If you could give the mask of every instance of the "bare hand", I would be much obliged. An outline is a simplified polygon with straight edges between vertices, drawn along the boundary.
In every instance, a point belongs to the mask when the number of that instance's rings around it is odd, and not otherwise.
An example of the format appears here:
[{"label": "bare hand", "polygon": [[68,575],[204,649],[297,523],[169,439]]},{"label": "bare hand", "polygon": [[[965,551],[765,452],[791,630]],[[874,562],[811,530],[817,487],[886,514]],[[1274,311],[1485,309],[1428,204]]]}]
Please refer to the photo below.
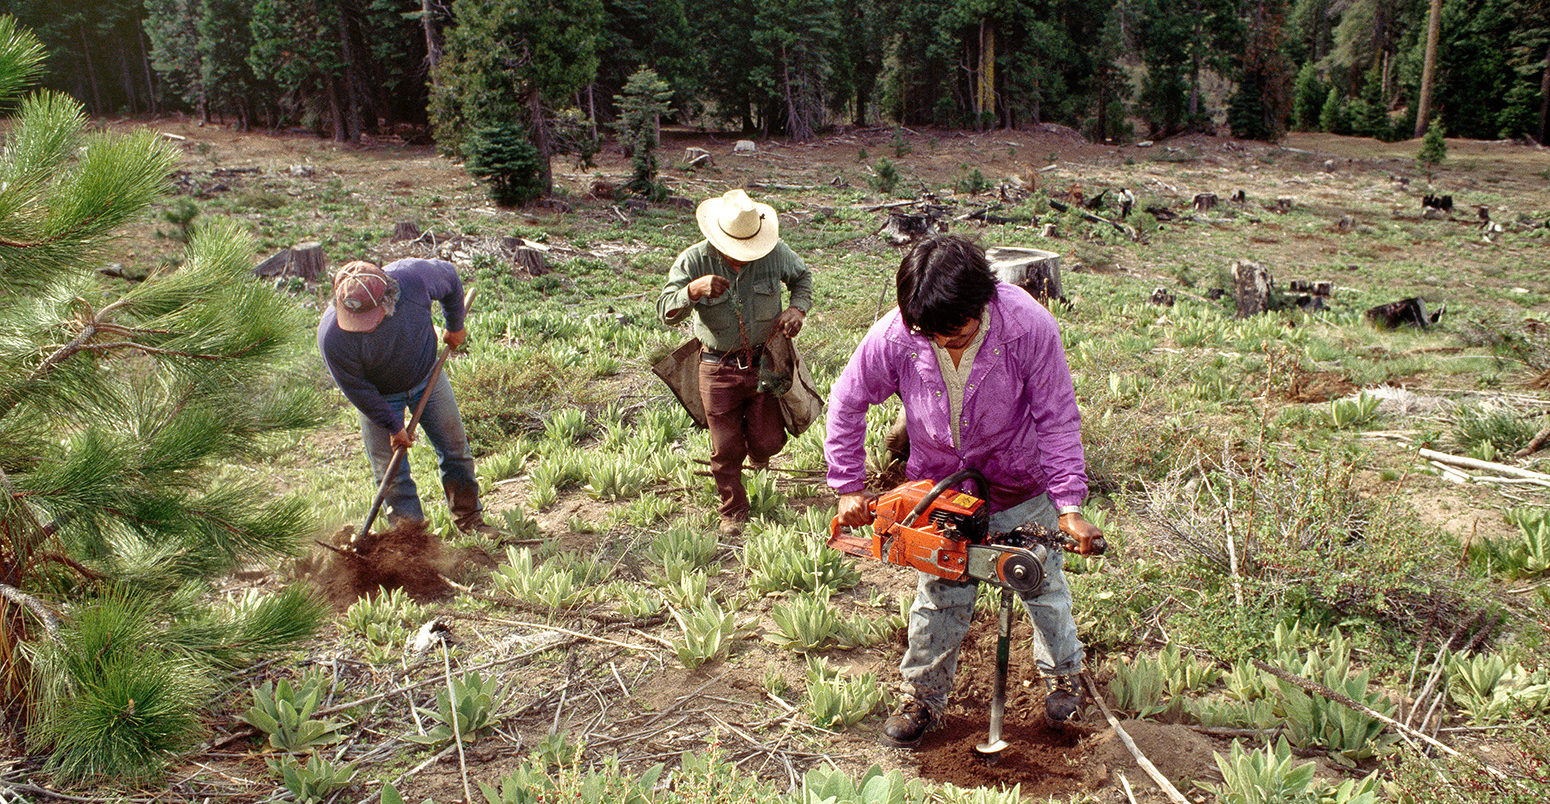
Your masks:
[{"label": "bare hand", "polygon": [[721,296],[731,285],[725,277],[714,274],[708,274],[691,281],[687,287],[690,299],[696,301],[703,298],[715,298]]},{"label": "bare hand", "polygon": [[442,339],[445,344],[454,350],[459,349],[465,341],[467,335],[466,328],[455,331],[447,331],[443,333]]},{"label": "bare hand", "polygon": [[1078,512],[1070,512],[1059,516],[1059,529],[1077,543],[1078,547],[1077,553],[1087,554],[1092,551],[1092,546],[1095,539],[1101,538],[1103,534],[1100,528],[1088,521]]},{"label": "bare hand", "polygon": [[413,443],[413,439],[406,427],[394,433],[390,436],[390,444],[393,448],[395,452],[401,450],[408,450]]},{"label": "bare hand", "polygon": [[774,325],[788,337],[792,338],[796,337],[802,328],[805,318],[805,313],[794,307],[788,307],[779,317]]},{"label": "bare hand", "polygon": [[872,523],[872,501],[875,497],[863,491],[839,495],[837,518],[842,526],[857,527],[868,525]]}]

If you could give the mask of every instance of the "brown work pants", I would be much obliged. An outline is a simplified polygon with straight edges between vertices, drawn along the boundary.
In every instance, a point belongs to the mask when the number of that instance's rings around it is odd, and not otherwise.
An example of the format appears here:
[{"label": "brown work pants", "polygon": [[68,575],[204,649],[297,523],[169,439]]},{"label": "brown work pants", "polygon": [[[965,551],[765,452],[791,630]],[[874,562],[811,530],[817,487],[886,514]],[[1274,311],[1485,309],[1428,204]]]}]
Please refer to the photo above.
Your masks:
[{"label": "brown work pants", "polygon": [[748,367],[739,367],[735,357],[719,363],[701,362],[699,369],[699,385],[712,445],[711,472],[721,500],[718,510],[721,515],[736,518],[746,518],[750,507],[741,472],[745,457],[756,463],[766,462],[783,447],[786,437],[777,396],[757,391],[758,370],[756,361],[749,361]]}]

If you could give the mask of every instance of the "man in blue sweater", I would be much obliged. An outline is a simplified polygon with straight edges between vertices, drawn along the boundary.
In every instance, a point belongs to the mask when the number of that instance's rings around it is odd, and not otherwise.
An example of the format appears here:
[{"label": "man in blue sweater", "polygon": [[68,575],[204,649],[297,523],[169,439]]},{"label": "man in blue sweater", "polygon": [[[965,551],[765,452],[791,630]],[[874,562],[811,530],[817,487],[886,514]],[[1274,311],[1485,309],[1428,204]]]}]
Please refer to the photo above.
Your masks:
[{"label": "man in blue sweater", "polygon": [[[428,376],[438,357],[431,302],[440,303],[446,326],[442,341],[455,350],[465,341],[463,287],[454,265],[445,261],[410,258],[381,267],[365,261],[348,262],[335,274],[333,304],[324,312],[318,330],[317,341],[331,376],[349,401],[358,409],[362,436],[378,485],[396,449],[407,449],[413,441],[405,427],[405,410],[413,411],[425,393],[429,395],[420,423],[437,454],[443,488],[457,528],[497,533],[483,518],[473,459],[448,376],[444,370],[427,389]],[[407,460],[403,460],[385,497],[390,524],[425,518]]]}]

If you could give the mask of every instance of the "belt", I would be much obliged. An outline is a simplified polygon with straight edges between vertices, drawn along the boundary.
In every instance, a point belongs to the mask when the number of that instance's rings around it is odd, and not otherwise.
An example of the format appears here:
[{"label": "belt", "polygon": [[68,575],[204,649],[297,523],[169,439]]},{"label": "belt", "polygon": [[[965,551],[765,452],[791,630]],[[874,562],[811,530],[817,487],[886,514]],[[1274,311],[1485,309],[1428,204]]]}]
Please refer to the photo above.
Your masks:
[{"label": "belt", "polygon": [[763,349],[762,345],[749,351],[739,350],[720,351],[708,348],[702,348],[701,359],[702,363],[734,366],[741,370],[747,370],[755,364]]}]

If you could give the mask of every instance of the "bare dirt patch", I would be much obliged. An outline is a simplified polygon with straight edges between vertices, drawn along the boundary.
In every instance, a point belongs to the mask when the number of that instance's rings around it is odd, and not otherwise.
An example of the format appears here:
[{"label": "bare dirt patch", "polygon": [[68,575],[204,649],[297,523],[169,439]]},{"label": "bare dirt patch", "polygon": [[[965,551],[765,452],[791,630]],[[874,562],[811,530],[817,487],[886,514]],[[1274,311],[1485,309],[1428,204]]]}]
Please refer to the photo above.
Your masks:
[{"label": "bare dirt patch", "polygon": [[455,571],[458,561],[456,555],[444,551],[440,539],[426,529],[422,521],[406,520],[389,529],[369,532],[352,542],[354,527],[345,527],[334,535],[331,556],[316,579],[319,588],[337,609],[344,609],[357,600],[384,590],[402,589],[413,599],[423,602],[447,597],[452,590],[446,575]]}]

